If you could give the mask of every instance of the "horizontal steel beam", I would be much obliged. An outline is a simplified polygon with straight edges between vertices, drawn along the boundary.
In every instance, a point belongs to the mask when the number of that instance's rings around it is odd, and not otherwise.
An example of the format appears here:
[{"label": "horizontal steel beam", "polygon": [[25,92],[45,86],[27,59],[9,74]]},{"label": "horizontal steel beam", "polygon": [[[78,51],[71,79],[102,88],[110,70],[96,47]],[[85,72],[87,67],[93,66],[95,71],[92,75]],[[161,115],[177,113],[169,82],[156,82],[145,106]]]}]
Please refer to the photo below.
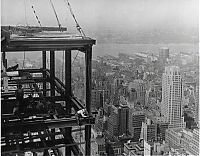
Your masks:
[{"label": "horizontal steel beam", "polygon": [[[73,152],[73,153],[77,153],[75,154],[81,156],[83,155],[80,150],[78,146],[78,145],[85,144],[85,142],[83,142],[67,141],[70,143],[66,143],[66,140],[64,139],[58,139],[54,140],[46,140],[45,142],[46,146],[45,147],[42,141],[34,142],[32,142],[20,144],[19,144],[18,148],[16,145],[11,145],[1,146],[1,150],[2,154],[13,153],[23,153],[27,151],[35,152],[44,151],[46,149],[57,149],[63,147],[71,147]],[[90,141],[93,142],[95,141]]]},{"label": "horizontal steel beam", "polygon": [[82,39],[82,38],[77,39],[61,38],[22,38],[10,39],[9,46],[7,47],[2,47],[2,51],[8,52],[27,51],[44,51],[55,50],[53,51],[60,50],[64,50],[68,49],[73,50],[79,50],[84,52],[87,47],[87,46],[96,44],[95,43],[95,40],[91,39],[86,37],[87,38]]},{"label": "horizontal steel beam", "polygon": [[[34,93],[32,92],[36,93],[35,90],[34,90],[30,88],[25,88],[27,89],[23,89],[24,93]],[[9,92],[14,92],[18,89],[9,89]],[[45,89],[39,89],[42,91],[51,91],[51,89],[47,89],[43,90]]]},{"label": "horizontal steel beam", "polygon": [[65,144],[65,139],[57,139],[53,140],[46,140],[45,142],[46,146],[45,147],[42,141],[34,142],[32,142],[20,144],[19,144],[18,148],[16,145],[11,145],[1,146],[1,151],[3,154],[10,153],[23,153],[27,151],[34,151],[32,152],[43,151],[45,149],[57,149],[62,147],[66,147],[73,146],[77,144],[82,144],[85,142],[79,143],[75,143]]},{"label": "horizontal steel beam", "polygon": [[40,83],[44,81],[49,81],[49,79],[47,78],[38,77],[34,77],[31,79],[16,79],[8,80],[8,85],[12,84],[16,84],[20,83],[21,84],[32,83],[37,82],[35,83]]},{"label": "horizontal steel beam", "polygon": [[1,29],[8,30],[6,31],[12,30],[10,31],[15,31],[16,29],[19,30],[26,31],[24,30],[29,29],[29,31],[34,30],[50,31],[67,31],[67,28],[65,27],[59,27],[61,28],[55,27],[45,27],[31,26],[25,27],[21,26],[23,27],[15,26],[1,26]]},{"label": "horizontal steel beam", "polygon": [[33,68],[29,69],[19,69],[16,71],[23,72],[36,73],[41,73],[47,70],[48,69],[44,69],[40,68],[40,69],[35,68],[31,69]]},{"label": "horizontal steel beam", "polygon": [[[47,96],[49,97],[42,97],[44,98],[38,97],[33,97],[34,102],[35,101],[38,101],[44,99],[48,101],[63,101],[67,98],[66,97],[60,96],[51,97]],[[7,104],[11,102],[16,102],[16,99],[1,99],[2,104],[6,102]],[[24,100],[26,103],[26,100],[28,100],[26,97]]]},{"label": "horizontal steel beam", "polygon": [[[41,134],[41,130],[38,135],[31,135],[30,132],[28,136],[27,135],[28,133],[26,133],[26,136],[23,136],[18,134],[14,134],[3,136],[1,138],[1,144],[7,143],[6,142],[6,140],[10,140],[16,142],[15,140],[18,139],[20,141],[29,141],[35,139],[50,137],[54,136],[55,137],[57,135],[61,135],[63,139],[63,136],[61,132],[52,132]],[[37,133],[35,132],[33,132],[33,133]],[[37,132],[38,133],[38,130]]]},{"label": "horizontal steel beam", "polygon": [[[23,114],[23,112],[20,116],[22,118],[23,118],[24,121],[34,121],[39,119],[42,120],[51,119],[49,114],[32,115],[28,114]],[[18,121],[16,120],[20,121],[21,119],[20,120],[18,115],[12,114],[2,114],[1,116],[2,124],[5,120],[5,122],[9,122],[9,120],[13,120]],[[34,116],[36,117],[34,119],[33,117],[31,118],[29,117]]]},{"label": "horizontal steel beam", "polygon": [[80,123],[82,125],[90,125],[95,123],[95,118],[91,117],[88,117],[79,119],[79,124],[76,118],[70,117],[72,118],[65,118],[45,120],[27,121],[28,122],[22,121],[24,122],[16,121],[11,121],[6,123],[2,123],[1,128],[2,136],[5,134],[12,133],[10,132],[15,133],[31,131],[41,131],[45,129],[63,128],[68,127],[79,126]]}]

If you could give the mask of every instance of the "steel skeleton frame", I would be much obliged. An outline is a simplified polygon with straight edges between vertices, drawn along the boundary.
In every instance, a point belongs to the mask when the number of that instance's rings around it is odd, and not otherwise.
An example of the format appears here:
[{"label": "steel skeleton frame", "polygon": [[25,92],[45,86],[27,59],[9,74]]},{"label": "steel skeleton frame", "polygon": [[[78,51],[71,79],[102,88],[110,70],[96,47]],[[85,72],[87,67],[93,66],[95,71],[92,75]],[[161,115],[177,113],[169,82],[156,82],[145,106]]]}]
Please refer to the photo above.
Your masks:
[{"label": "steel skeleton frame", "polygon": [[[31,151],[31,147],[34,146],[32,150],[34,152],[40,150],[46,151],[50,148],[54,149],[60,147],[71,147],[66,149],[66,155],[71,155],[71,151],[75,155],[82,155],[78,146],[79,143],[75,143],[71,134],[73,132],[72,127],[78,124],[74,114],[72,114],[71,109],[79,110],[85,108],[89,114],[89,116],[80,120],[80,124],[85,125],[84,131],[85,129],[85,155],[89,156],[91,152],[91,124],[94,124],[95,120],[91,112],[90,105],[91,107],[91,71],[92,51],[92,47],[96,41],[87,37],[68,38],[58,37],[29,37],[21,37],[12,39],[10,39],[8,46],[2,46],[3,61],[6,65],[6,53],[22,51],[28,52],[33,51],[42,51],[42,69],[29,69],[17,70],[21,72],[38,73],[42,73],[42,77],[37,78],[33,77],[29,80],[21,80],[21,83],[30,83],[32,80],[34,84],[43,82],[43,89],[39,90],[42,92],[42,96],[32,98],[35,100],[42,100],[44,99],[52,102],[61,101],[65,101],[66,105],[65,111],[66,113],[64,117],[55,119],[50,119],[47,117],[40,117],[29,119],[22,115],[23,121],[14,115],[10,114],[2,114],[2,133],[1,137],[2,143],[6,144],[5,146],[1,144],[2,148],[2,153],[18,153],[27,151]],[[71,78],[71,54],[72,50],[78,50],[85,53],[86,77],[86,107],[81,104],[77,98],[72,95]],[[59,50],[65,51],[65,84],[55,77],[55,52]],[[16,99],[10,98],[15,95],[5,95],[1,92],[2,97],[1,100],[3,109],[5,104],[9,105],[10,104],[16,102]],[[50,70],[46,69],[46,59],[47,51],[50,51]],[[62,133],[63,139],[56,139],[56,128],[60,128],[60,133]],[[16,85],[20,82],[14,79],[15,80],[9,80],[9,85]],[[28,139],[24,135],[29,132],[34,132],[38,134],[35,136],[28,135]],[[51,87],[50,92],[50,97],[46,92],[50,90],[46,87],[49,82]],[[36,137],[40,139],[40,141],[34,142],[32,138]],[[43,139],[48,135],[51,139]],[[17,137],[13,134],[21,134]],[[60,95],[55,94],[56,90]],[[29,140],[28,144],[24,141]],[[53,130],[55,131],[49,131],[49,129]],[[38,89],[36,85],[34,87]]]}]

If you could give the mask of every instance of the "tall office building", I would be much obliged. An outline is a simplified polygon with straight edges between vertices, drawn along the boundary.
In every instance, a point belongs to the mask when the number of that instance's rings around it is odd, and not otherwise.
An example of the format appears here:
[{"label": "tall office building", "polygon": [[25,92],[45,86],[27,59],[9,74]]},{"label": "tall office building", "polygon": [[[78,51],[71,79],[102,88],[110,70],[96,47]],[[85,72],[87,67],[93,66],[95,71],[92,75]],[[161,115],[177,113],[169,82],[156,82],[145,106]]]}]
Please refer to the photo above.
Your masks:
[{"label": "tall office building", "polygon": [[128,128],[130,133],[134,140],[135,141],[139,141],[140,136],[141,132],[142,124],[145,120],[145,114],[143,110],[140,110],[130,109],[129,114],[129,120],[128,125],[129,123]]},{"label": "tall office building", "polygon": [[141,105],[145,105],[145,95],[146,93],[145,84],[143,80],[135,79],[137,80],[135,80],[129,84],[128,89],[128,94],[129,102],[132,102],[136,104],[136,103],[140,103]]},{"label": "tall office building", "polygon": [[199,127],[198,129],[194,129],[193,131],[193,135],[191,141],[190,147],[189,151],[194,155],[199,155],[200,154],[199,141]]},{"label": "tall office building", "polygon": [[126,105],[121,104],[119,105],[121,106],[117,107],[113,105],[112,104],[111,110],[111,114],[109,118],[108,119],[108,130],[109,134],[113,136],[117,136],[121,135],[126,134],[128,133],[128,129],[129,113],[129,107]]},{"label": "tall office building", "polygon": [[119,134],[118,126],[119,124],[118,116],[119,116],[118,112],[118,108],[116,106],[112,105],[111,107],[110,116],[108,118],[108,134],[111,136],[118,136]]},{"label": "tall office building", "polygon": [[170,148],[177,149],[181,149],[181,148],[185,150],[188,154],[189,155],[198,156],[200,152],[199,145],[199,129],[189,130],[191,129],[178,128],[175,128],[171,129],[167,129],[166,131],[166,135],[165,142],[169,144]]},{"label": "tall office building", "polygon": [[199,105],[199,86],[197,85],[195,93],[195,104],[196,108],[195,113],[195,122],[197,123],[198,127],[200,126],[200,122],[199,113],[200,108]]},{"label": "tall office building", "polygon": [[167,128],[168,130],[168,123],[165,117],[159,117],[161,116],[157,117],[153,116],[155,117],[151,116],[153,117],[147,117],[145,118],[145,122],[142,122],[142,127],[140,137],[140,139],[144,139],[144,140],[149,142],[160,141],[165,140],[165,132]]},{"label": "tall office building", "polygon": [[169,59],[169,48],[160,48],[159,55],[159,59],[160,63],[164,64],[168,61],[166,60]]},{"label": "tall office building", "polygon": [[172,128],[183,127],[185,126],[184,119],[182,113],[182,101],[183,91],[182,78],[181,76],[179,67],[175,66],[167,66],[169,67],[165,67],[165,72],[163,73],[162,80],[162,97],[161,110],[161,114],[166,117],[169,123],[169,127]]},{"label": "tall office building", "polygon": [[104,102],[105,104],[106,98],[107,100],[110,94],[109,90],[107,89],[103,89],[105,90],[96,88],[94,89],[92,89],[91,96],[91,106],[93,110],[101,108],[105,107],[104,106]]},{"label": "tall office building", "polygon": [[121,104],[118,109],[119,115],[119,135],[127,134],[128,132],[128,128],[129,114],[129,107],[126,105]]}]

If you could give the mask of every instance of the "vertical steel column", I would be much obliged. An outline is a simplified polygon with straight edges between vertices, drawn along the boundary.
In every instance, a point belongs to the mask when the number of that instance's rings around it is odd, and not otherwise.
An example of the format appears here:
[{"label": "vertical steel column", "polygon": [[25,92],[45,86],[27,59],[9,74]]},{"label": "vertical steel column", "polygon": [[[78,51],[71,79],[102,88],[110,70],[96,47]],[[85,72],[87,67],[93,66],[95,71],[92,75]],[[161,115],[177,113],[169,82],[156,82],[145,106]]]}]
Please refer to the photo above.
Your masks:
[{"label": "vertical steel column", "polygon": [[7,69],[7,65],[6,52],[2,52],[2,58],[3,64],[5,68],[5,71]]},{"label": "vertical steel column", "polygon": [[[91,80],[92,82],[91,78],[92,64],[92,46],[88,46],[88,48],[86,50],[85,55],[86,71],[86,108],[90,116],[91,116]],[[86,156],[90,156],[91,154],[91,125],[86,125],[85,128],[85,143],[86,141],[85,150],[85,154]]]},{"label": "vertical steel column", "polygon": [[[50,79],[51,93],[51,97],[55,97],[55,84],[54,80],[55,76],[55,51],[50,51]],[[55,100],[53,100],[51,104],[53,105],[55,102]],[[51,129],[51,132],[55,132],[55,129]],[[52,137],[53,141],[55,138],[56,137]]]},{"label": "vertical steel column", "polygon": [[[71,83],[71,50],[65,50],[65,84],[66,90],[65,95],[66,99],[65,103],[66,101],[66,114],[69,115],[71,114],[71,102],[70,97],[72,92]],[[65,128],[66,136],[68,136],[69,140],[71,137],[71,128]],[[71,147],[67,147],[65,151],[65,155],[67,156],[71,156]]]},{"label": "vertical steel column", "polygon": [[[2,60],[3,66],[6,68],[3,68],[3,72],[6,72],[7,67],[6,66],[8,65],[5,64],[6,60],[5,62],[6,58],[6,53],[4,52],[2,52]],[[7,90],[8,92],[8,78],[3,78],[4,85],[4,89]],[[9,145],[9,139],[6,137],[5,139],[6,145]],[[6,89],[5,88],[5,83],[7,83]],[[2,64],[1,63],[1,65],[2,65]],[[6,97],[6,99],[7,99],[7,98]]]},{"label": "vertical steel column", "polygon": [[[2,55],[2,60],[3,66],[2,70],[3,68],[3,72],[6,72],[7,68],[7,61],[6,56],[6,52],[3,52]],[[8,92],[8,77],[4,77],[3,80],[3,82],[4,92]]]},{"label": "vertical steel column", "polygon": [[54,81],[55,75],[55,52],[54,51],[50,51],[50,75],[51,79],[50,77],[51,91],[51,97],[54,97],[55,95],[55,85]]},{"label": "vertical steel column", "polygon": [[[46,51],[42,51],[42,57],[43,69],[46,69]],[[44,80],[43,83],[43,94],[46,98],[46,80]],[[43,78],[46,79],[46,71],[43,71]]]}]

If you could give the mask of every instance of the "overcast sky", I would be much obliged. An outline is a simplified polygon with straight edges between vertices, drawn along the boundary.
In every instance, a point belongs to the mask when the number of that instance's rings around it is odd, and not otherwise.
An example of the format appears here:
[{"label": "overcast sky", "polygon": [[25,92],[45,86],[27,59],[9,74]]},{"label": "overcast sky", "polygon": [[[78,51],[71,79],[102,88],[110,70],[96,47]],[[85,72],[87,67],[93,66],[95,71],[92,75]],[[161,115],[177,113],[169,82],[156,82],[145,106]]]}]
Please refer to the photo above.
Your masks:
[{"label": "overcast sky", "polygon": [[[78,20],[81,26],[85,29],[90,29],[95,30],[111,28],[127,29],[128,30],[134,28],[141,29],[141,28],[164,27],[174,27],[184,27],[189,29],[198,28],[198,0],[70,0],[71,5]],[[49,0],[1,0],[1,21],[2,25],[15,25],[20,24],[25,25],[25,13],[27,18],[27,23],[31,25],[38,25],[38,24],[32,10],[31,5],[33,5],[40,20],[43,26],[57,26],[56,19],[51,6]],[[74,26],[74,21],[73,21],[68,8],[66,4],[66,0],[52,0],[53,2],[62,26],[70,27]]]}]

